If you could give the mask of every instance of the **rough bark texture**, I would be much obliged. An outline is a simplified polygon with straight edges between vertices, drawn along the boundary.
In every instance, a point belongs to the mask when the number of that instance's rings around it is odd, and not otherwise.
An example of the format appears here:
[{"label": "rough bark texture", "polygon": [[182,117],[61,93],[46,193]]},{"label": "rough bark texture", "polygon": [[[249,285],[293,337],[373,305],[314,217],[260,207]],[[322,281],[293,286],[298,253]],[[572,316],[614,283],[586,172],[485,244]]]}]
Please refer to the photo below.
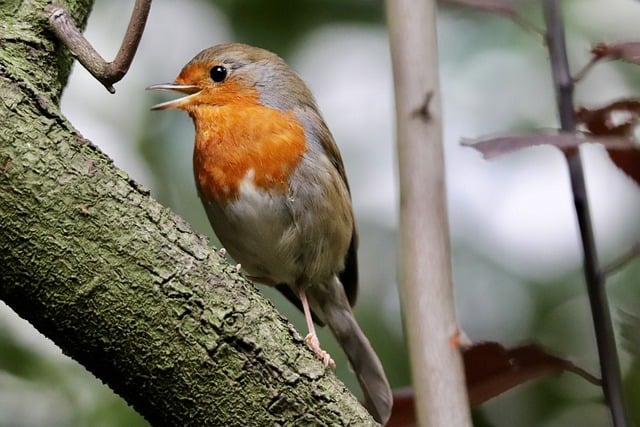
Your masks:
[{"label": "rough bark texture", "polygon": [[[234,268],[208,248],[206,240],[193,232],[183,220],[153,200],[146,191],[113,166],[110,159],[82,137],[63,117],[58,108],[59,96],[68,76],[71,61],[67,51],[56,43],[41,12],[47,1],[0,2],[0,226],[0,298],[133,405],[154,425],[374,425],[372,419],[343,385],[306,349],[301,337]],[[64,3],[77,22],[85,24],[91,0]]]}]

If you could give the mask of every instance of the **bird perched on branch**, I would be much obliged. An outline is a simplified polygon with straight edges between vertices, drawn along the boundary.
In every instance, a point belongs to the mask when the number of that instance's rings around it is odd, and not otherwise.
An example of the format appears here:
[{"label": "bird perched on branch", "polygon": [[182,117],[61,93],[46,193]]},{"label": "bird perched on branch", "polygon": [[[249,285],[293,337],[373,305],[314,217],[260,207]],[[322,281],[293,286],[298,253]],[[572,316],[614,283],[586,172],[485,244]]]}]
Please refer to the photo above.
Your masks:
[{"label": "bird perched on branch", "polygon": [[160,110],[176,108],[187,111],[195,125],[194,173],[198,192],[212,226],[221,243],[254,281],[276,287],[304,311],[308,329],[307,344],[329,367],[334,361],[320,346],[314,327],[314,318],[319,325],[327,324],[345,352],[358,377],[369,409],[376,420],[384,424],[390,416],[392,396],[383,368],[376,354],[358,325],[351,310],[356,298],[358,277],[356,252],[357,238],[348,184],[339,150],[319,111],[313,96],[305,84],[280,57],[266,50],[242,44],[234,43],[214,46],[199,53],[183,68],[174,83],[154,85],[148,88],[181,92],[187,96],[156,105],[151,109]]}]

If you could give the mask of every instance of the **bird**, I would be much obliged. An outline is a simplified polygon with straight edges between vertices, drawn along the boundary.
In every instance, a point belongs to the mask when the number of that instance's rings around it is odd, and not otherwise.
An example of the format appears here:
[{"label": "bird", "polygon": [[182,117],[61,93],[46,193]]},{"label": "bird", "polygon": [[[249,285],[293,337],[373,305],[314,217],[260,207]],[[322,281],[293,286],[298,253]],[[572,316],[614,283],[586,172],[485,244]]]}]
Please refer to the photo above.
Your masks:
[{"label": "bird", "polygon": [[335,367],[332,357],[320,347],[314,324],[327,325],[345,353],[356,374],[365,398],[365,403],[375,420],[385,425],[391,414],[392,393],[381,362],[357,322],[352,311],[358,287],[357,250],[358,239],[349,186],[340,152],[309,88],[281,57],[265,49],[239,43],[218,44],[201,51],[183,67],[174,82],[148,86],[148,90],[166,90],[182,93],[182,97],[154,105],[151,110],[179,109],[188,112],[195,126],[193,166],[197,191],[213,229],[224,248],[254,282],[275,287],[303,311],[309,333],[304,340],[326,366]]}]

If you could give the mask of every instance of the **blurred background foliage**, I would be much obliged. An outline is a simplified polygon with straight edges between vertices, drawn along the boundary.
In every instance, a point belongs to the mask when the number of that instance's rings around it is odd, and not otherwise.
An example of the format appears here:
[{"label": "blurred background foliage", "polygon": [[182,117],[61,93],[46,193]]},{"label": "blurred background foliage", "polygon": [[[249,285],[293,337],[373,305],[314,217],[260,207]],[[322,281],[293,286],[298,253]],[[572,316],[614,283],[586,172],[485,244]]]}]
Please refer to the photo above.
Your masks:
[{"label": "blurred background foliage", "polygon": [[[151,189],[152,195],[187,219],[197,230],[211,237],[212,246],[217,244],[196,195],[191,174],[192,126],[188,116],[179,112],[151,113],[148,107],[168,96],[144,92],[146,85],[174,80],[182,65],[203,48],[226,41],[244,41],[279,52],[311,86],[342,151],[351,184],[361,239],[360,251],[361,289],[356,315],[380,355],[394,388],[411,384],[396,288],[396,251],[397,194],[394,171],[394,120],[392,80],[381,0],[198,0],[178,2],[155,0],[138,56],[129,73],[111,96],[81,68],[76,65],[63,99],[63,111],[80,131],[111,156],[118,166]],[[472,340],[496,340],[508,346],[535,341],[596,374],[598,366],[590,316],[581,270],[581,256],[566,167],[561,154],[550,148],[534,148],[486,163],[475,151],[459,146],[459,138],[558,126],[546,52],[539,39],[503,18],[443,4],[438,18],[450,221],[452,237],[454,278],[460,324]],[[147,423],[107,388],[4,305],[0,307],[0,426],[141,426]],[[475,409],[476,426],[602,426],[608,423],[600,389],[570,375],[524,385]],[[589,191],[601,259],[604,265],[622,255],[640,236],[640,190],[609,162],[600,147],[584,148]],[[575,70],[588,60],[588,47],[595,42],[639,38],[640,3],[629,0],[563,0],[571,61]],[[631,65],[608,63],[598,65],[576,89],[577,105],[596,106],[618,98],[640,95],[640,69]],[[133,1],[97,1],[89,22],[86,35],[106,58],[112,58],[118,48]],[[640,261],[636,260],[608,279],[613,314],[619,322],[622,311],[637,315],[640,304]],[[628,351],[622,351],[624,375],[634,422],[640,425],[640,366],[637,359],[638,324],[627,323]],[[319,338],[338,363],[337,374],[358,394],[357,384],[341,352],[326,330]],[[276,294],[260,287],[301,331],[305,327],[302,315]],[[523,15],[541,27],[539,1],[519,1]]]}]

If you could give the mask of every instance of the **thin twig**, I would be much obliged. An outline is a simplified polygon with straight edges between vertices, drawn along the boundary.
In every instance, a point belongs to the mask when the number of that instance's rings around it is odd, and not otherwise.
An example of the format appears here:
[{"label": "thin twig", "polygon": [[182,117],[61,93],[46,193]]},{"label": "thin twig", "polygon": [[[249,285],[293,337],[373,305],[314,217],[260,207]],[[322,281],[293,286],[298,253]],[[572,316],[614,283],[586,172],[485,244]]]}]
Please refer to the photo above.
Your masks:
[{"label": "thin twig", "polygon": [[602,60],[602,57],[599,57],[593,56],[588,63],[586,63],[583,67],[573,78],[574,83],[576,83],[582,80],[593,67]]},{"label": "thin twig", "polygon": [[537,26],[536,25],[519,14],[512,15],[510,18],[515,24],[519,26],[523,29],[532,34],[540,41],[544,43],[545,35],[544,31]]},{"label": "thin twig", "polygon": [[490,13],[507,18],[526,31],[531,33],[537,37],[540,41],[544,43],[545,35],[544,31],[520,14],[519,14],[513,1],[509,0],[440,0],[444,2],[464,7],[468,7],[475,10]]},{"label": "thin twig", "polygon": [[124,77],[130,66],[142,36],[151,4],[151,0],[136,0],[129,23],[120,48],[113,62],[106,62],[82,34],[68,14],[62,7],[50,3],[44,8],[51,27],[60,41],[66,45],[77,60],[99,81],[103,84],[110,93],[116,93],[113,85]]},{"label": "thin twig", "polygon": [[612,274],[618,270],[623,267],[632,260],[640,256],[640,242],[636,242],[627,253],[626,253],[621,257],[605,267],[604,270],[604,274],[607,276]]},{"label": "thin twig", "polygon": [[[620,369],[614,334],[604,282],[604,277],[599,265],[586,190],[586,186],[579,148],[566,153],[576,213],[578,220],[584,256],[584,270],[596,337],[605,397],[609,406],[612,420],[615,427],[625,427],[629,425],[623,395]],[[573,102],[573,80],[569,71],[565,42],[563,21],[557,0],[545,0],[543,4],[553,77],[562,131],[575,132],[575,118]]]},{"label": "thin twig", "polygon": [[572,363],[566,366],[567,371],[571,372],[579,376],[590,383],[596,386],[602,386],[602,380],[596,376],[592,374],[586,370]]}]

